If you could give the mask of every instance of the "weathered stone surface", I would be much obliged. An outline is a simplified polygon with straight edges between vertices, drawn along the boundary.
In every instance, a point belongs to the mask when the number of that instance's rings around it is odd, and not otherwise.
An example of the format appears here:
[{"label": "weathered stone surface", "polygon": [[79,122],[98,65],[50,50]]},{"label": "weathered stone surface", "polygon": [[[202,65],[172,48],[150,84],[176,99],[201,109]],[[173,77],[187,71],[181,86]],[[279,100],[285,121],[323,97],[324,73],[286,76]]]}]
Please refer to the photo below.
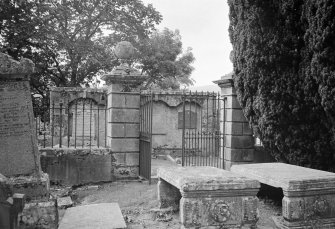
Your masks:
[{"label": "weathered stone surface", "polygon": [[226,116],[226,121],[229,122],[245,122],[247,121],[243,113],[242,109],[232,109],[226,108],[225,112]]},{"label": "weathered stone surface", "polygon": [[118,93],[112,93],[109,98],[111,98],[108,102],[109,107],[114,108],[138,108],[140,105],[140,98],[139,94],[135,93],[134,94]]},{"label": "weathered stone surface", "polygon": [[259,188],[259,184],[256,180],[248,179],[239,175],[223,170],[211,167],[160,167],[158,170],[158,176],[160,180],[158,184],[158,193],[161,207],[177,206],[177,202],[180,200],[180,195],[176,194],[176,190],[179,189],[182,197],[180,201],[180,217],[184,228],[239,228],[243,225],[249,224],[251,228],[255,225],[258,219],[258,201],[256,194]]},{"label": "weathered stone surface", "polygon": [[234,172],[252,179],[256,179],[263,183],[276,187],[282,188],[284,194],[282,212],[283,219],[281,220],[276,219],[276,223],[282,224],[282,228],[295,228],[299,229],[312,227],[314,224],[318,224],[318,228],[335,228],[335,173],[333,173],[280,163],[263,163],[261,164],[235,165],[230,169]]},{"label": "weathered stone surface", "polygon": [[120,123],[139,123],[139,110],[137,109],[112,109],[111,112],[111,122]]},{"label": "weathered stone surface", "polygon": [[107,140],[109,144],[112,151],[115,152],[124,152],[135,151],[139,151],[139,139],[135,138],[108,138]]},{"label": "weathered stone surface", "polygon": [[288,164],[280,163],[260,163],[262,164],[257,164],[239,165],[233,166],[231,171],[253,179],[256,179],[263,183],[267,184],[271,186],[278,187],[282,188],[284,192],[297,191],[302,191],[306,194],[308,194],[308,190],[313,191],[319,190],[321,191],[325,189],[332,190],[332,192],[335,192],[335,173],[328,172],[302,167]]},{"label": "weathered stone surface", "polygon": [[214,190],[251,189],[255,189],[257,192],[259,187],[259,182],[254,179],[248,179],[240,175],[235,174],[225,170],[219,169],[212,167],[160,167],[157,172],[157,176],[178,188],[182,193],[185,192],[207,190]]},{"label": "weathered stone surface", "polygon": [[108,136],[113,137],[131,137],[139,137],[139,124],[134,124],[124,123],[118,124],[120,123],[110,123],[110,127],[108,131]]},{"label": "weathered stone surface", "polygon": [[26,204],[24,208],[22,213],[19,214],[19,224],[20,228],[29,228],[52,229],[56,229],[58,224],[58,220],[57,209],[55,202],[56,201],[48,201],[44,202],[31,202]]},{"label": "weathered stone surface", "polygon": [[4,174],[5,176],[38,174],[40,170],[36,136],[35,131],[34,120],[31,97],[29,82],[27,80],[19,81],[10,81],[6,79],[0,73],[0,146],[1,144],[0,153],[0,173]]},{"label": "weathered stone surface", "polygon": [[254,149],[237,149],[225,148],[224,151],[224,159],[227,160],[235,162],[252,162],[254,159]]},{"label": "weathered stone surface", "polygon": [[228,122],[228,121],[224,123],[225,130],[224,134],[225,133],[232,135],[243,135],[243,123],[239,122]]},{"label": "weathered stone surface", "polygon": [[172,185],[165,181],[160,179],[157,184],[158,188],[158,192],[159,208],[168,208],[170,207],[175,211],[179,209],[179,202],[181,198],[181,196],[180,192],[178,188]]},{"label": "weathered stone surface", "polygon": [[228,148],[248,149],[252,149],[254,145],[254,140],[253,136],[249,135],[249,136],[244,135],[244,136],[229,135],[225,135],[225,147]]},{"label": "weathered stone surface", "polygon": [[94,229],[99,228],[110,229],[114,229],[127,228],[120,209],[118,203],[102,203],[100,204],[96,204],[86,205],[69,208],[67,209],[63,218],[59,225],[59,229],[76,229],[80,228],[85,229]]},{"label": "weathered stone surface", "polygon": [[70,196],[65,196],[67,197],[63,197],[57,198],[57,204],[58,208],[67,208],[72,206],[73,204],[73,202]]},{"label": "weathered stone surface", "polygon": [[33,73],[34,71],[34,64],[31,60],[24,58],[21,59],[19,63],[19,61],[15,61],[12,57],[6,54],[2,53],[0,53],[0,74],[7,75],[27,74]]},{"label": "weathered stone surface", "polygon": [[234,197],[229,197],[207,198],[182,198],[180,203],[181,207],[180,211],[181,221],[185,228],[197,228],[200,226],[216,226],[221,229],[224,224],[224,228],[240,228],[246,224],[255,225],[258,219],[258,200],[256,196],[244,197],[242,198],[238,196]]},{"label": "weathered stone surface", "polygon": [[114,181],[112,161],[113,157],[110,149],[99,148],[91,149],[43,149],[41,159],[41,163],[43,171],[48,173],[50,177],[50,181],[54,183],[70,185],[76,185],[94,182],[105,181]]},{"label": "weathered stone surface", "polygon": [[49,199],[49,195],[50,183],[48,174],[42,172],[40,177],[32,176],[25,176],[11,177],[9,178],[7,183],[11,186],[13,187],[13,192],[16,193],[21,193],[26,195],[26,199],[29,201],[30,200],[39,200],[46,201]]}]

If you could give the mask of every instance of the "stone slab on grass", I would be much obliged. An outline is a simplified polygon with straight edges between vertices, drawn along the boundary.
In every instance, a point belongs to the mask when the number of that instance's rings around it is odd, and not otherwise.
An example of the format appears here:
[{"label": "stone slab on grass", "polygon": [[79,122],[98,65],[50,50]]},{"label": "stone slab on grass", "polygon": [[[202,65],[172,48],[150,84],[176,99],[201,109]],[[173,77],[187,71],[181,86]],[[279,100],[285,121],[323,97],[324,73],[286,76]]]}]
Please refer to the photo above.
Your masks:
[{"label": "stone slab on grass", "polygon": [[120,209],[118,203],[102,203],[98,204],[85,205],[69,208],[67,209],[63,218],[59,226],[59,229],[75,229],[79,228],[84,229],[113,229],[126,228],[126,225]]}]

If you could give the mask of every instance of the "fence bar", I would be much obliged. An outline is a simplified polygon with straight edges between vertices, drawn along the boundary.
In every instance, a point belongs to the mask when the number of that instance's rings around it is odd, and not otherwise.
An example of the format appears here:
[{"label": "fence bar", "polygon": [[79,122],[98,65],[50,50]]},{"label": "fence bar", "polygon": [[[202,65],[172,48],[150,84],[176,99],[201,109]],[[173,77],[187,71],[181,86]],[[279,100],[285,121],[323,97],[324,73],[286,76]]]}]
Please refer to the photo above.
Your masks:
[{"label": "fence bar", "polygon": [[[97,122],[98,127],[97,140],[97,146],[99,149],[99,143],[100,129],[100,117],[99,119],[100,107],[98,103],[98,109],[97,120],[98,124]],[[107,134],[106,132],[105,134]]]},{"label": "fence bar", "polygon": [[46,115],[47,111],[44,115],[44,118],[43,127],[44,125],[43,130],[43,143],[44,141],[43,145],[45,149],[46,145]]},{"label": "fence bar", "polygon": [[90,123],[89,121],[90,125],[89,131],[90,137],[90,150],[92,145],[91,141],[91,137],[92,131],[91,132],[92,126],[92,100],[90,100]]},{"label": "fence bar", "polygon": [[182,96],[183,108],[183,116],[182,133],[182,166],[185,166],[185,95],[184,91]]},{"label": "fence bar", "polygon": [[70,110],[69,101],[68,99],[67,106],[68,104],[67,109],[68,119],[66,120],[68,120],[67,135],[67,146],[69,149],[70,145]]},{"label": "fence bar", "polygon": [[84,148],[84,122],[85,118],[84,114],[85,110],[85,101],[83,101],[83,108],[82,113],[83,111],[82,118],[83,118],[82,125],[82,148]]},{"label": "fence bar", "polygon": [[59,143],[59,147],[62,148],[62,118],[63,108],[62,110],[63,106],[63,103],[60,103],[60,130],[59,137],[60,135]]},{"label": "fence bar", "polygon": [[51,145],[52,149],[54,144],[53,144],[54,130],[54,103],[53,101],[52,108],[52,130]]}]

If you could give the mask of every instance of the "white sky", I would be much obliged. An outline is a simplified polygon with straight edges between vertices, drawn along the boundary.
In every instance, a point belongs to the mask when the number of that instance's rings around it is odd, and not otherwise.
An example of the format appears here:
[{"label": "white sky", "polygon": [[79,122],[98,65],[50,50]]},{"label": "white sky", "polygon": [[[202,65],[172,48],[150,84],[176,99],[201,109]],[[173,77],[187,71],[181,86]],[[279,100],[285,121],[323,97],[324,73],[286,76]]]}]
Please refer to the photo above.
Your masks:
[{"label": "white sky", "polygon": [[193,53],[196,59],[193,65],[195,69],[191,77],[196,81],[195,86],[211,85],[212,81],[220,79],[221,76],[231,72],[233,70],[233,66],[229,59],[229,55],[232,48],[229,38],[228,32],[229,20],[229,10],[227,0],[141,0],[146,4],[150,3],[162,14],[163,18],[162,23],[157,27],[160,29],[166,27],[173,30],[178,29],[182,37],[183,47],[185,51],[187,47],[193,48]]}]

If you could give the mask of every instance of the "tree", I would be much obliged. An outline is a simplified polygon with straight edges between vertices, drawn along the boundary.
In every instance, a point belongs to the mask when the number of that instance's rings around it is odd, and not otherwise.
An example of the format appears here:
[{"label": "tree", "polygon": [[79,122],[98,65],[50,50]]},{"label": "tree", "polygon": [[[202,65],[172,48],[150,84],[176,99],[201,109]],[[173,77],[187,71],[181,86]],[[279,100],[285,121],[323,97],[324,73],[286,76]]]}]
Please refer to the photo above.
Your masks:
[{"label": "tree", "polygon": [[186,86],[192,85],[193,81],[190,77],[192,72],[194,69],[191,64],[195,61],[191,48],[187,48],[186,52],[183,52],[181,37],[178,30],[172,31],[166,28],[161,31],[155,31],[149,38],[144,40],[138,44],[138,49],[139,53],[138,56],[139,67],[141,71],[149,76],[149,80],[146,82],[146,86],[154,87],[162,89],[179,89],[181,85]]},{"label": "tree", "polygon": [[111,47],[118,41],[124,39],[135,41],[147,38],[161,20],[161,15],[150,5],[146,6],[139,0],[93,0],[51,1],[21,1],[5,0],[0,3],[2,50],[7,52],[15,58],[23,56],[32,59],[38,67],[38,74],[34,77],[33,84],[37,90],[46,81],[48,85],[63,86],[78,86],[82,83],[88,82],[101,71],[110,70],[117,62],[112,53]]},{"label": "tree", "polygon": [[261,139],[265,147],[279,160],[304,166],[327,170],[335,170],[335,142],[334,119],[335,115],[334,66],[334,46],[335,4],[331,1],[324,0],[318,1],[286,0],[255,1],[229,0],[230,12],[230,37],[233,45],[234,81],[240,103],[247,118],[254,131]]}]

